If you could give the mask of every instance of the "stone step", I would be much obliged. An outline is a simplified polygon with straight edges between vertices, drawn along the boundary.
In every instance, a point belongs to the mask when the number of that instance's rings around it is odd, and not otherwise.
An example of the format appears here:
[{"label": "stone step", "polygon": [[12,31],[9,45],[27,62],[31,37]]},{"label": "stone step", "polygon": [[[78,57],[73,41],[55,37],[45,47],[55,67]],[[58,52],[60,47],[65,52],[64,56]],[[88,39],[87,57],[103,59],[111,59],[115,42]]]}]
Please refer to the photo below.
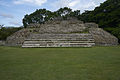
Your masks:
[{"label": "stone step", "polygon": [[25,39],[25,41],[94,41],[94,39],[90,38],[92,39]]},{"label": "stone step", "polygon": [[48,47],[44,46],[22,46],[22,48],[44,48],[57,47],[93,47],[90,45],[75,45],[71,46],[46,46]]},{"label": "stone step", "polygon": [[83,38],[88,39],[92,38],[91,34],[33,34],[31,35],[30,35],[29,39],[78,39],[76,38],[80,39],[78,38],[83,39],[85,39]]},{"label": "stone step", "polygon": [[94,41],[25,41],[24,44],[36,44],[39,43],[37,44],[44,43],[94,43]]},{"label": "stone step", "polygon": [[24,45],[21,47],[25,48],[34,47],[32,48],[37,47],[92,47],[94,45],[88,44],[66,44],[56,45],[58,44],[54,45],[44,45],[34,44],[32,45]]},{"label": "stone step", "polygon": [[[84,45],[93,44],[95,43],[51,43],[54,44],[81,44]],[[25,45],[42,45],[40,44],[36,44],[32,43],[34,44],[22,44]],[[50,43],[45,43],[48,44]]]},{"label": "stone step", "polygon": [[78,47],[91,46],[95,45],[95,43],[57,43],[53,44],[25,44],[21,47],[27,47],[31,46],[36,47]]},{"label": "stone step", "polygon": [[93,37],[92,38],[91,34],[77,34],[73,33],[75,34],[32,34],[29,38],[25,39],[25,41],[22,47],[27,47],[25,48],[30,47],[90,47],[95,45]]}]

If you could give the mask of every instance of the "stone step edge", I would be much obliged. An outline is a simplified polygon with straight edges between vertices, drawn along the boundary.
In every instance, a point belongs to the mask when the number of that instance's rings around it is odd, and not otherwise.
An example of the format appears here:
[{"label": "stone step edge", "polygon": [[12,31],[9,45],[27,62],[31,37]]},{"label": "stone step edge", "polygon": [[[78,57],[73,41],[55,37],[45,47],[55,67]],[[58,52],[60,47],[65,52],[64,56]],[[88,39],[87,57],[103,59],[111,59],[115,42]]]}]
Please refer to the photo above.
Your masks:
[{"label": "stone step edge", "polygon": [[[69,45],[73,44],[82,45],[92,45],[96,43],[56,43],[53,45],[60,45],[58,44],[64,45],[68,44]],[[25,45],[41,45],[39,44],[22,44]]]},{"label": "stone step edge", "polygon": [[55,48],[60,47],[92,47],[92,45],[81,45],[77,46],[22,46],[22,48],[47,48],[52,47],[50,48],[55,47],[57,47]]},{"label": "stone step edge", "polygon": [[89,41],[90,40],[95,40],[93,39],[25,39],[25,41],[73,41],[80,40],[78,41],[83,40]]},{"label": "stone step edge", "polygon": [[47,44],[52,43],[96,43],[93,41],[69,41],[67,42],[63,41],[65,42],[61,41],[62,42],[56,41],[36,41],[38,42],[34,41],[25,41],[24,44],[36,44],[45,43],[49,43]]}]

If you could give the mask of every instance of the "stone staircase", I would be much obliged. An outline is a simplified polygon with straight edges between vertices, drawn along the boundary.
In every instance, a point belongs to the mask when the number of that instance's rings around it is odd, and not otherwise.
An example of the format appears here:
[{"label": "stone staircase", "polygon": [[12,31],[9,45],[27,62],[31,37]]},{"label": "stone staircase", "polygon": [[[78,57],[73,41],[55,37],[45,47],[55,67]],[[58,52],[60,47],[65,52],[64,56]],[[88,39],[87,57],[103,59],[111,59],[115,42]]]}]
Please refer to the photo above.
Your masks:
[{"label": "stone staircase", "polygon": [[42,47],[91,47],[95,45],[94,39],[93,38],[91,34],[81,34],[75,33],[77,34],[34,34],[30,35],[30,37],[26,39],[25,40],[23,45],[22,46],[22,47],[27,48]]}]

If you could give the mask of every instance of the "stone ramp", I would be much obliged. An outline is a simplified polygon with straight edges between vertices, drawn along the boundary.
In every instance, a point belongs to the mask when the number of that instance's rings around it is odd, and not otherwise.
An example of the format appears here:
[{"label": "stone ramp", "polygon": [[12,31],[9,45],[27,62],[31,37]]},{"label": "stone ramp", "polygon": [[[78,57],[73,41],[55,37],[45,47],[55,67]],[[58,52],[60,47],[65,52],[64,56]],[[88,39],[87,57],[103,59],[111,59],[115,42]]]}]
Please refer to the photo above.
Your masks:
[{"label": "stone ramp", "polygon": [[18,31],[8,37],[7,36],[6,43],[5,45],[8,46],[22,46],[22,44],[23,44],[25,39],[30,36],[31,32],[30,33],[30,29],[22,29]]},{"label": "stone ramp", "polygon": [[25,47],[27,48],[42,47],[90,47],[95,45],[95,43],[93,37],[92,38],[91,34],[32,34],[29,38],[25,40],[24,44],[21,46],[25,48]]},{"label": "stone ramp", "polygon": [[118,45],[119,43],[118,44],[118,39],[114,36],[104,30],[100,28],[91,28],[90,27],[89,32],[93,37],[95,41],[95,44],[101,46],[109,46]]}]

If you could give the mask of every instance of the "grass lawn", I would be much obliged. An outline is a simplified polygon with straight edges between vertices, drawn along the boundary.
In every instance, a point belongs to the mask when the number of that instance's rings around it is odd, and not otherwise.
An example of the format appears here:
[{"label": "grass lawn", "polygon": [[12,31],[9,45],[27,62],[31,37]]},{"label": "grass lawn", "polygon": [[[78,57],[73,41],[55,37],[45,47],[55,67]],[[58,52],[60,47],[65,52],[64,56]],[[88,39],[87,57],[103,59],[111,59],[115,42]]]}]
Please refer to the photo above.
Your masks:
[{"label": "grass lawn", "polygon": [[9,47],[5,47],[1,46],[0,49],[0,80],[120,80],[120,46],[114,47],[102,47],[84,48],[27,48]]}]

